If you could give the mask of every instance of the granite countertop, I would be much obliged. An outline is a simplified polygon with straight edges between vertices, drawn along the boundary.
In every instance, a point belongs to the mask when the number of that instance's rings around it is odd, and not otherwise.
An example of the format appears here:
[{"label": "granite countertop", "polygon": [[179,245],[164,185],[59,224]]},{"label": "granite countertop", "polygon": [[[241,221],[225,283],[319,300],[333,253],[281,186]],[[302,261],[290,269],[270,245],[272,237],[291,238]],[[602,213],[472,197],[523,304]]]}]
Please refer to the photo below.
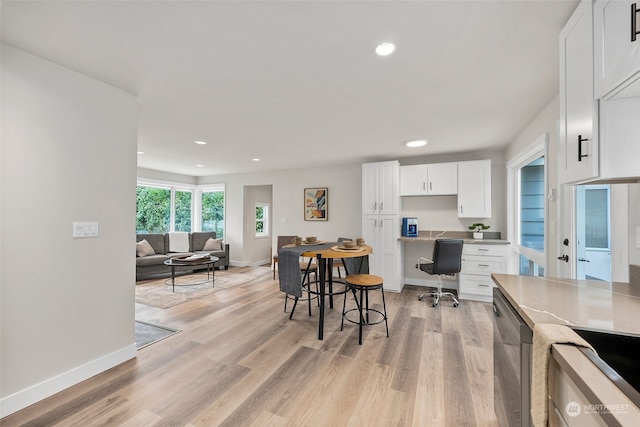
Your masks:
[{"label": "granite countertop", "polygon": [[499,274],[492,274],[492,279],[531,329],[537,323],[553,323],[608,332],[616,332],[640,335],[640,322],[637,317],[640,312],[640,286],[624,283],[569,279],[547,278]]},{"label": "granite countertop", "polygon": [[463,239],[465,244],[484,244],[507,245],[510,243],[506,240],[501,240],[501,232],[484,232],[486,238],[482,239],[472,239],[473,232],[457,231],[440,231],[418,230],[418,237],[407,237],[403,236],[399,238],[399,240],[408,242],[412,241],[417,242],[432,242],[438,239],[461,238]]}]

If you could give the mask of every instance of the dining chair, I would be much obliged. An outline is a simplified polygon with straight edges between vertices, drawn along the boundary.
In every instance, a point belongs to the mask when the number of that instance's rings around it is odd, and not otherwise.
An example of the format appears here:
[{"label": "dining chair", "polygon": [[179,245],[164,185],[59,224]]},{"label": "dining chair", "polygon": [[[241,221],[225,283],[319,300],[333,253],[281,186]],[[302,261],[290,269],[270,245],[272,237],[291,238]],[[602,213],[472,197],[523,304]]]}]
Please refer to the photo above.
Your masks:
[{"label": "dining chair", "polygon": [[[434,245],[432,259],[420,258],[415,267],[428,274],[433,275],[438,275],[437,290],[430,293],[433,298],[432,307],[436,307],[440,299],[444,296],[451,297],[454,303],[454,307],[458,307],[459,303],[456,297],[452,292],[442,292],[442,275],[452,275],[461,272],[461,260],[463,245],[463,239],[436,239]],[[421,301],[427,293],[423,293],[417,298]]]},{"label": "dining chair", "polygon": [[275,280],[276,270],[276,266],[278,262],[278,251],[285,245],[292,243],[292,241],[296,236],[278,236],[277,241],[277,245],[275,253],[276,254],[272,256],[273,276],[273,280]]}]

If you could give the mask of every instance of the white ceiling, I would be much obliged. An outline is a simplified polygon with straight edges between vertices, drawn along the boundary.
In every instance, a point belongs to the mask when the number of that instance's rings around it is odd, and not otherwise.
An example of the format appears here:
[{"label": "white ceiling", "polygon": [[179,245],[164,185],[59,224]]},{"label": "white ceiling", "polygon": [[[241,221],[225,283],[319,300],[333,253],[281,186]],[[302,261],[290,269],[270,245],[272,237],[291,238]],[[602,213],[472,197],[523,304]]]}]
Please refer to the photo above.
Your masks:
[{"label": "white ceiling", "polygon": [[[140,103],[138,150],[146,152],[137,159],[140,167],[196,176],[395,159],[409,156],[503,148],[558,94],[558,34],[579,0],[549,1],[255,1],[19,1],[1,1],[2,41],[137,95]],[[397,45],[395,54],[385,58],[374,55],[376,45],[386,40]],[[402,142],[426,137],[430,144],[420,149],[407,149]],[[208,141],[206,146],[195,145],[194,140]]]}]

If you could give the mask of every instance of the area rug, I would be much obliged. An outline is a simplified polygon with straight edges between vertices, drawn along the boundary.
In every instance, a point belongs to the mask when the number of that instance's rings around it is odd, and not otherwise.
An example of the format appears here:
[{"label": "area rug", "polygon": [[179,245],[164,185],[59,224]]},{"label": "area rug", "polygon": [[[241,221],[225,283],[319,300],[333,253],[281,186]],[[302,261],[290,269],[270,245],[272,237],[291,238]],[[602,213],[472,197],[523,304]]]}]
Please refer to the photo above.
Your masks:
[{"label": "area rug", "polygon": [[135,302],[159,308],[169,308],[183,303],[230,287],[237,286],[258,278],[272,274],[270,267],[230,267],[229,270],[215,271],[215,284],[213,288],[210,281],[201,284],[189,285],[184,283],[204,282],[207,278],[207,272],[185,275],[176,277],[175,293],[173,291],[170,278],[164,278],[151,281],[137,282],[135,288]]},{"label": "area rug", "polygon": [[147,346],[157,342],[181,331],[174,329],[163,326],[141,321],[135,320],[135,336],[137,348],[139,350]]}]

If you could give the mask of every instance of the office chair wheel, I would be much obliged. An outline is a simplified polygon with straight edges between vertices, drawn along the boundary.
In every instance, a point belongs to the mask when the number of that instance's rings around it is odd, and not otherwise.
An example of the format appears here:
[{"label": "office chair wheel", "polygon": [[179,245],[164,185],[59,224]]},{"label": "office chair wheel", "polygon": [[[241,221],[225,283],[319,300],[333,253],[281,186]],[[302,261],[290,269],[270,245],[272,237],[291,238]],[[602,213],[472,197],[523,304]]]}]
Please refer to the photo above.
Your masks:
[{"label": "office chair wheel", "polygon": [[419,299],[417,300],[422,301],[423,297],[422,295],[417,298]]},{"label": "office chair wheel", "polygon": [[454,307],[458,307],[459,304],[458,303],[454,303],[453,306]]},{"label": "office chair wheel", "polygon": [[437,303],[432,303],[432,307],[437,307]]}]

